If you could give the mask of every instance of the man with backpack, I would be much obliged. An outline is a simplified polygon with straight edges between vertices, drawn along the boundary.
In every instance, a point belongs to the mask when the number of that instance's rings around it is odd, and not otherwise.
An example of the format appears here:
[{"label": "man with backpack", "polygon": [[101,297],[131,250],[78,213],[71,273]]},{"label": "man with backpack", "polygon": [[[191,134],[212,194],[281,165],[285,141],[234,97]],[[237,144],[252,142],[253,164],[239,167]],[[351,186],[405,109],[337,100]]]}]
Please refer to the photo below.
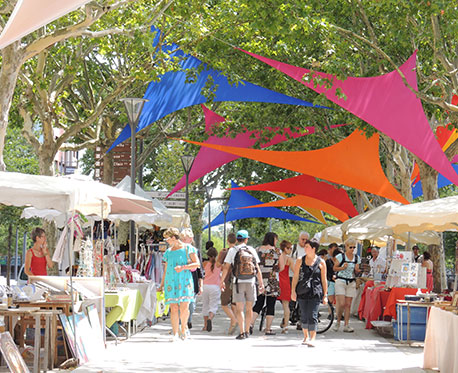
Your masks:
[{"label": "man with backpack", "polygon": [[223,292],[225,288],[225,279],[230,269],[232,269],[233,277],[233,301],[236,305],[236,316],[240,331],[240,334],[235,338],[240,340],[250,337],[248,332],[252,317],[252,307],[257,298],[256,277],[258,280],[259,292],[262,293],[264,289],[261,272],[259,266],[260,261],[255,249],[247,245],[250,234],[245,230],[239,230],[236,236],[237,244],[229,250],[224,261],[223,271],[220,285]]}]

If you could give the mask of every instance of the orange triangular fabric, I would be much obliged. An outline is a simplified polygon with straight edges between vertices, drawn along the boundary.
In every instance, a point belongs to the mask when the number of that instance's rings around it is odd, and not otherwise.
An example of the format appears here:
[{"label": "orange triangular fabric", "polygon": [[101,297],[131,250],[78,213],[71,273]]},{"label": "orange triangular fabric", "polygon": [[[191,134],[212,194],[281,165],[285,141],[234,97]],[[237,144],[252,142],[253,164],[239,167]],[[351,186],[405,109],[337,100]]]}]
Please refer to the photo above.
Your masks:
[{"label": "orange triangular fabric", "polygon": [[309,207],[321,210],[326,212],[334,216],[343,222],[349,219],[349,216],[342,211],[330,205],[325,202],[310,197],[304,196],[295,196],[271,202],[258,205],[243,207],[243,208],[266,207],[276,207],[297,206],[305,208],[309,209]]},{"label": "orange triangular fabric", "polygon": [[[297,206],[310,215],[315,218],[319,221],[326,225],[327,223],[325,219],[321,210],[313,208],[306,206]],[[283,199],[284,199],[288,198],[286,193],[269,191],[269,193],[270,193]],[[237,189],[239,188],[234,188]]]},{"label": "orange triangular fabric", "polygon": [[362,131],[356,129],[352,134],[340,142],[327,148],[310,151],[283,152],[241,148],[184,140],[183,141],[233,154],[309,175],[385,197],[392,200],[407,204],[409,203],[389,182],[384,173],[379,160],[379,135],[375,134],[371,138],[367,139]]}]

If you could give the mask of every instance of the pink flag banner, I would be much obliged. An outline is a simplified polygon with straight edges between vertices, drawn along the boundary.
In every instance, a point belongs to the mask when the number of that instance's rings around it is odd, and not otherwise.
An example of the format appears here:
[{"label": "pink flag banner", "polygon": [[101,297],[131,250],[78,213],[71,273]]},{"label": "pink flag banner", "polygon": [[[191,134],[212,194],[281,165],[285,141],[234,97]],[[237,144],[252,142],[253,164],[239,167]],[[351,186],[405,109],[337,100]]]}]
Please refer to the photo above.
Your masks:
[{"label": "pink flag banner", "polygon": [[[234,138],[228,135],[223,137],[219,137],[211,135],[213,126],[225,121],[225,118],[217,114],[203,105],[201,105],[204,112],[206,126],[205,131],[211,136],[204,142],[210,144],[225,145],[246,148],[251,148],[260,138],[260,131],[249,131],[239,134]],[[224,165],[240,157],[238,156],[208,148],[202,147],[199,151],[195,159],[189,175],[189,184]],[[303,129],[295,129],[296,131],[288,128],[282,130],[289,135],[277,134],[270,141],[261,143],[261,149],[292,139],[315,133],[315,129],[312,125]],[[172,190],[168,196],[170,196],[179,190],[186,186],[186,178],[184,174],[181,179]],[[282,129],[276,128],[266,127],[269,131],[278,132]],[[337,128],[346,124],[331,125],[331,128]]]},{"label": "pink flag banner", "polygon": [[[455,184],[458,185],[458,176],[439,145],[429,125],[420,100],[404,83],[399,73],[395,71],[376,77],[349,77],[342,81],[332,75],[287,64],[236,48],[275,68],[315,91],[324,94],[328,99],[362,119],[406,148]],[[417,90],[416,63],[416,51],[399,69],[404,75],[410,86]],[[330,88],[316,84],[314,78],[322,78],[332,83]],[[313,79],[306,80],[311,72]],[[345,97],[339,97],[341,92]]]}]

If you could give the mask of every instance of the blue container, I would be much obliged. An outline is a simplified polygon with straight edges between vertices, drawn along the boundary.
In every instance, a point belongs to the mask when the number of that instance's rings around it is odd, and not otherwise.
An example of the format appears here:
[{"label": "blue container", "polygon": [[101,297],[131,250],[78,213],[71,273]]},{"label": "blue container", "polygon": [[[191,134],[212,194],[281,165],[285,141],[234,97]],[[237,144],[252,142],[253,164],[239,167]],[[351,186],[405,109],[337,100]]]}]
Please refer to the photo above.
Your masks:
[{"label": "blue container", "polygon": [[[426,325],[420,324],[410,324],[410,340],[420,341],[424,341],[425,337],[426,329]],[[399,324],[402,330],[398,331],[398,323],[395,321],[393,321],[393,327],[394,339],[396,340],[407,341],[407,324]]]},{"label": "blue container", "polygon": [[[428,307],[418,307],[410,306],[410,340],[424,341],[426,331],[427,315]],[[393,331],[395,340],[407,340],[408,308],[406,304],[396,304],[397,320],[393,321]]]},{"label": "blue container", "polygon": [[[410,306],[410,324],[421,324],[426,325],[427,319],[427,307],[416,307]],[[408,317],[408,310],[406,304],[397,304],[396,307],[397,316],[397,320],[403,321],[401,322],[407,325]]]}]

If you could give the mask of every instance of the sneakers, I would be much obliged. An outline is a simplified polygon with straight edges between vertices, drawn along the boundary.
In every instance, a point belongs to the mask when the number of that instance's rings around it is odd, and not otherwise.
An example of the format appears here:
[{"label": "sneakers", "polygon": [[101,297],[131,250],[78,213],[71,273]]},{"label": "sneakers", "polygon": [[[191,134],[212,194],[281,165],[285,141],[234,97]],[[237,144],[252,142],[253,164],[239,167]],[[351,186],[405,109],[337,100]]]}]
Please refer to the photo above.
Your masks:
[{"label": "sneakers", "polygon": [[212,321],[211,319],[207,319],[206,324],[206,329],[209,333],[210,332],[212,331]]},{"label": "sneakers", "polygon": [[241,333],[234,339],[241,340],[242,340],[246,338],[245,335],[245,333]]},{"label": "sneakers", "polygon": [[170,339],[170,342],[176,342],[180,340],[180,338],[178,334],[173,335]]},{"label": "sneakers", "polygon": [[351,333],[354,332],[354,329],[348,325],[345,325],[343,329],[343,332]]},{"label": "sneakers", "polygon": [[334,330],[332,331],[338,332],[340,329],[340,322],[337,322],[332,329]]}]

